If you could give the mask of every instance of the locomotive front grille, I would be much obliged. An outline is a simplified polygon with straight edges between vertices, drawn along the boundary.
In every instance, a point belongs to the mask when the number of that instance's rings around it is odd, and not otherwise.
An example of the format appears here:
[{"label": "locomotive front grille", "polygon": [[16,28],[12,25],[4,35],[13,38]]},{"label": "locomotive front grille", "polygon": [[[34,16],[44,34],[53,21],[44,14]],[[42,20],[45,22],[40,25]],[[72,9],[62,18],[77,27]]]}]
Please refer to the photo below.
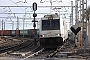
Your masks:
[{"label": "locomotive front grille", "polygon": [[55,37],[55,35],[51,34],[49,35],[46,36],[48,37]]}]

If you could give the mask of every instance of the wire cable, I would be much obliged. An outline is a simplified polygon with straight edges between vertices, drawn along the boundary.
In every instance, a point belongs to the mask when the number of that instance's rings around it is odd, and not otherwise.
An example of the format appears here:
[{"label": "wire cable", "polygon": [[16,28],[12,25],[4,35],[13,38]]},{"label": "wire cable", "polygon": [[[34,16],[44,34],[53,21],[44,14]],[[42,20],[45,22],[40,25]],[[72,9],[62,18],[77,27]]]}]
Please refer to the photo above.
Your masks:
[{"label": "wire cable", "polygon": [[[11,0],[8,1],[10,1],[17,5],[17,6],[19,5]],[[20,6],[19,8],[23,11],[24,11]],[[23,6],[21,3],[20,4]]]}]

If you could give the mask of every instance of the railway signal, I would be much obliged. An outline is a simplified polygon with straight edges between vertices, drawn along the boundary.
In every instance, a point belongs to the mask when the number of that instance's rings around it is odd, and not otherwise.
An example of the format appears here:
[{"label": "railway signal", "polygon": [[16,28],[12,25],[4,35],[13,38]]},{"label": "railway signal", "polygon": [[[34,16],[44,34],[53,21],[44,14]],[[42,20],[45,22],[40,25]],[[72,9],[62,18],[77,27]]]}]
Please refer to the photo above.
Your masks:
[{"label": "railway signal", "polygon": [[77,42],[78,41],[77,38],[77,34],[81,29],[81,27],[79,27],[76,29],[72,27],[70,28],[71,30],[75,35],[75,47],[77,47],[76,41]]},{"label": "railway signal", "polygon": [[33,11],[36,11],[37,9],[37,3],[35,1],[33,4]]},{"label": "railway signal", "polygon": [[38,21],[35,21],[35,17],[38,15],[34,12],[37,10],[37,3],[35,1],[33,4],[33,9],[34,13],[33,14],[34,20],[31,22],[34,22],[33,25],[35,33],[34,31],[34,36],[35,46],[37,42],[36,41],[36,31],[35,30],[36,24],[34,23]]},{"label": "railway signal", "polygon": [[73,33],[75,32],[75,29],[72,27],[70,28]]},{"label": "railway signal", "polygon": [[78,27],[75,32],[75,35],[77,35],[77,34],[81,29],[81,27]]},{"label": "railway signal", "polygon": [[77,35],[77,34],[81,29],[81,27],[79,27],[76,29],[75,29],[72,27],[70,28],[72,32],[76,35]]}]

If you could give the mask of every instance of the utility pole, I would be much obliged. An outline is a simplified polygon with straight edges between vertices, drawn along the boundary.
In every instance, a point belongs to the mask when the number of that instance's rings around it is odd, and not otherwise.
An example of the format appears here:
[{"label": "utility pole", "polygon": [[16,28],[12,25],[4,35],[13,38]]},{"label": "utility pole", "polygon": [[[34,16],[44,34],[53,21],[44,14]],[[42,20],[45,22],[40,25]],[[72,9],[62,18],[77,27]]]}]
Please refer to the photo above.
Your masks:
[{"label": "utility pole", "polygon": [[24,14],[23,25],[23,38],[24,36],[24,26],[25,22],[24,24],[25,20],[25,16]]},{"label": "utility pole", "polygon": [[82,36],[83,39],[84,44],[83,42],[84,45],[84,52],[86,52],[87,40],[87,20],[85,20],[85,15],[86,17],[85,13],[87,8],[87,0],[81,0],[81,21],[83,24],[83,25],[82,29],[83,27],[82,31],[83,35],[82,33],[83,37]]},{"label": "utility pole", "polygon": [[23,21],[23,36],[24,38],[24,33],[25,33],[24,29],[24,25],[26,14],[27,14],[26,11],[27,8],[25,8],[25,15],[22,17],[24,18]]},{"label": "utility pole", "polygon": [[19,31],[19,19],[17,15],[17,23],[16,34],[17,38],[18,37]]},{"label": "utility pole", "polygon": [[72,26],[71,19],[71,13],[70,16],[70,28]]},{"label": "utility pole", "polygon": [[5,21],[4,23],[4,31],[5,29]]},{"label": "utility pole", "polygon": [[3,19],[2,21],[2,37],[3,35]]},{"label": "utility pole", "polygon": [[14,21],[12,21],[12,31],[14,28]]},{"label": "utility pole", "polygon": [[77,24],[78,21],[78,0],[75,0],[75,20]]},{"label": "utility pole", "polygon": [[73,1],[71,1],[71,9],[70,20],[70,28],[73,24]]}]

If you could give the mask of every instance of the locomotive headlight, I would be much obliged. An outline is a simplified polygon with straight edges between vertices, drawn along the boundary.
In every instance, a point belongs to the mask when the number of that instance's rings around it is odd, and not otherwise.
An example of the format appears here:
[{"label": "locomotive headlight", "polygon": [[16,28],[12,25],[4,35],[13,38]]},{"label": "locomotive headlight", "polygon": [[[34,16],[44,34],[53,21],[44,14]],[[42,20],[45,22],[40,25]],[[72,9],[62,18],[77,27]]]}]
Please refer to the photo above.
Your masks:
[{"label": "locomotive headlight", "polygon": [[56,34],[56,36],[60,36],[60,34]]},{"label": "locomotive headlight", "polygon": [[43,34],[42,37],[46,37],[46,34]]},{"label": "locomotive headlight", "polygon": [[45,37],[45,35],[42,35],[42,37]]},{"label": "locomotive headlight", "polygon": [[60,34],[57,35],[60,36]]}]

